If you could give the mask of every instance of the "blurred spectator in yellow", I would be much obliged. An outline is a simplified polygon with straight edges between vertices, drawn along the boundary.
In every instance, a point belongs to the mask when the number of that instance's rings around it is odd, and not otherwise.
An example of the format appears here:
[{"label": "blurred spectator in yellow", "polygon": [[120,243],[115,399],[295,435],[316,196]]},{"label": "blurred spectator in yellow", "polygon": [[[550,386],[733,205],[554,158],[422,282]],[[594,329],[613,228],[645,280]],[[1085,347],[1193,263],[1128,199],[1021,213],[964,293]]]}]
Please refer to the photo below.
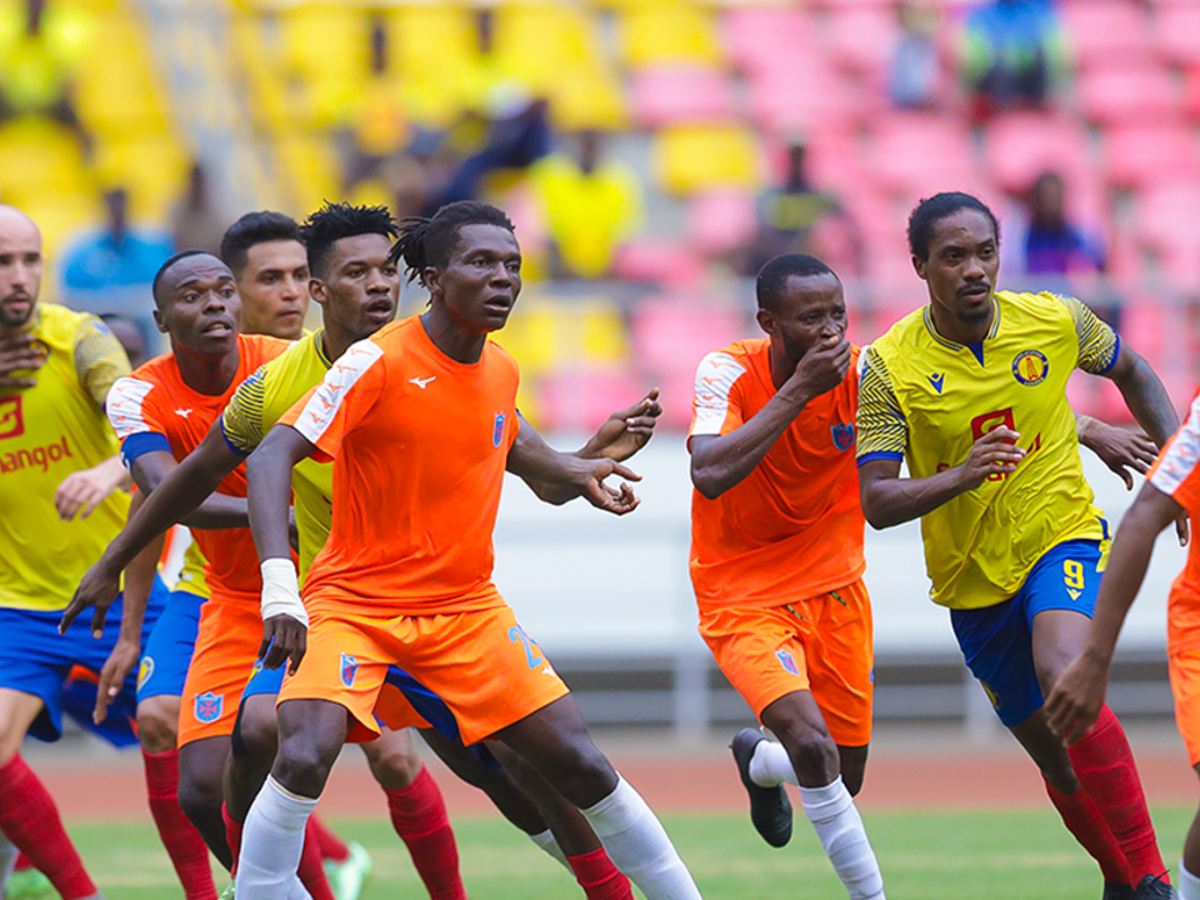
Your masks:
[{"label": "blurred spectator in yellow", "polygon": [[559,152],[536,163],[530,173],[552,244],[551,274],[556,277],[601,278],[608,274],[616,248],[640,227],[643,214],[641,192],[635,173],[625,165],[602,157],[602,136],[594,130],[579,134],[577,158]]},{"label": "blurred spectator in yellow", "polygon": [[73,99],[76,60],[92,40],[92,24],[78,8],[49,5],[43,0],[27,0],[24,4],[10,2],[0,5],[0,121],[31,115],[44,116],[59,122],[77,134],[86,155],[91,155],[92,139],[80,120]]},{"label": "blurred spectator in yellow", "polygon": [[936,37],[938,22],[937,10],[927,5],[916,3],[901,3],[897,10],[901,26],[901,36],[897,44],[891,67],[889,91],[895,107],[909,109],[929,109],[936,105],[941,84],[941,61]]},{"label": "blurred spectator in yellow", "polygon": [[349,126],[340,134],[344,164],[344,182],[347,190],[364,180],[378,176],[382,162],[408,148],[412,135],[412,128],[404,108],[402,91],[389,77],[389,52],[386,23],[380,16],[371,19],[369,63],[369,79],[361,86],[359,103]]},{"label": "blurred spectator in yellow", "polygon": [[132,319],[141,331],[148,353],[156,354],[163,343],[153,317],[152,281],[158,269],[176,250],[170,234],[155,229],[133,229],[127,220],[128,200],[126,189],[118,187],[105,193],[107,221],[103,229],[83,235],[70,244],[63,258],[60,282],[67,304],[74,308],[99,314],[116,313]]},{"label": "blurred spectator in yellow", "polygon": [[753,275],[768,261],[783,253],[804,253],[826,257],[814,244],[815,230],[832,219],[840,227],[850,248],[851,262],[857,272],[862,272],[862,244],[860,231],[834,194],[820,190],[810,183],[806,169],[807,148],[802,140],[793,139],[788,148],[788,164],[783,186],[766,191],[760,198],[758,205],[758,231],[739,268],[746,275]]},{"label": "blurred spectator in yellow", "polygon": [[1045,172],[1036,179],[1028,193],[1026,202],[1030,218],[1021,246],[1023,253],[1020,270],[1032,275],[1066,275],[1102,271],[1105,266],[1105,255],[1100,241],[1067,218],[1065,203],[1065,186],[1061,176],[1053,172]]},{"label": "blurred spectator in yellow", "polygon": [[196,162],[191,166],[186,193],[171,211],[171,230],[175,246],[182,249],[200,249],[215,255],[219,253],[228,218],[219,208],[210,186],[207,174],[201,163]]},{"label": "blurred spectator in yellow", "polygon": [[995,110],[1024,106],[1040,107],[1046,105],[1054,88],[1065,76],[1068,67],[1063,30],[1051,0],[990,0],[974,10],[966,20],[964,76],[973,97],[976,115],[984,117]]},{"label": "blurred spectator in yellow", "polygon": [[131,368],[135,369],[146,360],[145,344],[141,332],[136,323],[126,317],[111,313],[107,313],[100,316],[125,351],[130,363]]}]

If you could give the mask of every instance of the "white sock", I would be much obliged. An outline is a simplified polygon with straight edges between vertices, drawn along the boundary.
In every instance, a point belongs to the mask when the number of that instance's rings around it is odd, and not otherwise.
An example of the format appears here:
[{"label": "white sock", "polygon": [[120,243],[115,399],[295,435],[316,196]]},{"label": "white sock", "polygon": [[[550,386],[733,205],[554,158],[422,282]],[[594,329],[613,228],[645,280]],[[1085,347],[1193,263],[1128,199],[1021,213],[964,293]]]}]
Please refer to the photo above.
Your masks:
[{"label": "white sock", "polygon": [[573,872],[567,859],[551,830],[547,829],[541,833],[530,835],[530,839],[541,849],[564,866],[568,871]]},{"label": "white sock", "polygon": [[798,781],[791,760],[782,744],[771,740],[764,740],[757,745],[749,765],[749,774],[752,781],[761,787],[775,787],[785,782],[798,787]]},{"label": "white sock", "polygon": [[287,900],[312,900],[311,895],[307,890],[297,875],[293,875],[287,894]]},{"label": "white sock", "polygon": [[648,900],[702,900],[699,891],[658,819],[636,790],[618,775],[618,784],[611,794],[593,806],[581,811],[590,823],[616,868],[628,877],[645,895]]},{"label": "white sock", "polygon": [[308,893],[296,894],[296,887],[299,883],[296,873],[302,853],[306,823],[318,800],[301,797],[286,790],[270,775],[266,781],[253,803],[245,821],[235,887],[237,896],[259,900],[302,900]]},{"label": "white sock", "polygon": [[799,788],[806,815],[812,823],[826,853],[847,890],[851,900],[884,900],[883,880],[876,858],[868,840],[863,822],[840,776],[824,788]]},{"label": "white sock", "polygon": [[1177,885],[1175,885],[1181,900],[1200,900],[1200,878],[1188,871],[1181,859],[1179,864]]},{"label": "white sock", "polygon": [[19,853],[18,849],[9,841],[2,831],[0,831],[0,898],[4,897],[8,881],[14,869]]}]

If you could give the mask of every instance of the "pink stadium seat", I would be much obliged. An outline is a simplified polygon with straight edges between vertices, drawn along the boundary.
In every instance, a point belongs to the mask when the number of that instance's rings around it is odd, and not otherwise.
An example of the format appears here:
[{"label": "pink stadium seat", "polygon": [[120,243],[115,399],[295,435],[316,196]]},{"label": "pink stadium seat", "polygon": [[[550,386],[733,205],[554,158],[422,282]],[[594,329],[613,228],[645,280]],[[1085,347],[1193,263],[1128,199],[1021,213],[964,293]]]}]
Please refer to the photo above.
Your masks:
[{"label": "pink stadium seat", "polygon": [[630,338],[634,354],[649,374],[663,379],[682,372],[691,375],[704,355],[746,335],[749,324],[742,312],[727,306],[717,306],[689,295],[676,295],[641,303],[633,309],[630,319]]},{"label": "pink stadium seat", "polygon": [[695,285],[705,276],[704,260],[691,248],[677,240],[669,238],[644,238],[625,243],[616,252],[613,264],[614,275],[621,280],[649,282],[668,287],[685,287]]},{"label": "pink stadium seat", "polygon": [[1110,185],[1126,188],[1138,188],[1165,181],[1200,180],[1200,151],[1194,130],[1186,126],[1163,124],[1159,125],[1131,125],[1109,129],[1104,136],[1104,175]]},{"label": "pink stadium seat", "polygon": [[547,429],[588,433],[598,427],[614,411],[630,406],[648,389],[632,374],[624,371],[598,370],[573,371],[568,369],[545,374],[539,379],[535,389],[541,425]]},{"label": "pink stadium seat", "polygon": [[1136,200],[1136,212],[1139,234],[1142,244],[1153,251],[1166,255],[1189,246],[1200,244],[1200,216],[1196,215],[1200,207],[1200,180],[1188,182],[1162,183],[1139,193]]},{"label": "pink stadium seat", "polygon": [[816,53],[800,57],[792,57],[785,65],[775,66],[751,75],[749,82],[751,117],[761,128],[778,133],[798,130],[811,131],[828,128],[847,129],[861,122],[871,109],[875,98],[860,90],[855,90],[844,77],[830,67]]},{"label": "pink stadium seat", "polygon": [[1183,65],[1200,63],[1200,5],[1191,0],[1184,0],[1184,2],[1159,3],[1156,12],[1158,43],[1162,56],[1168,61]]},{"label": "pink stadium seat", "polygon": [[723,33],[728,59],[738,69],[747,72],[756,72],[774,65],[781,56],[793,56],[808,52],[812,42],[808,16],[799,9],[781,6],[739,6],[729,10],[725,15]]},{"label": "pink stadium seat", "polygon": [[1177,119],[1184,109],[1169,72],[1158,64],[1133,64],[1129,65],[1113,65],[1105,68],[1082,72],[1079,79],[1079,94],[1084,112],[1089,119],[1107,126],[1130,123],[1153,123]]},{"label": "pink stadium seat", "polygon": [[734,103],[727,77],[717,69],[694,66],[675,65],[654,67],[634,71],[631,81],[631,97],[635,123],[642,128],[654,129],[674,124],[689,123],[722,123],[730,120],[734,114]]},{"label": "pink stadium seat", "polygon": [[975,163],[973,146],[966,125],[957,119],[929,114],[911,114],[895,114],[883,119],[876,124],[871,170],[881,186],[899,195],[911,197],[914,201],[921,196],[945,190],[976,191],[985,183]]},{"label": "pink stadium seat", "polygon": [[705,255],[720,256],[748,243],[755,235],[757,229],[756,198],[750,193],[734,190],[716,190],[697,195],[691,199],[687,212],[687,232],[693,246]]},{"label": "pink stadium seat", "polygon": [[895,11],[885,4],[836,5],[830,16],[826,44],[835,63],[853,71],[875,75],[886,69],[893,55],[899,34],[899,24]]},{"label": "pink stadium seat", "polygon": [[1147,17],[1136,0],[1072,0],[1061,5],[1061,13],[1068,38],[1081,66],[1085,68],[1110,66],[1115,60],[1125,63],[1150,60],[1153,45]]},{"label": "pink stadium seat", "polygon": [[1022,110],[997,116],[989,122],[985,138],[985,156],[989,174],[1005,190],[1014,192],[1026,190],[1037,176],[1048,170],[1088,177],[1090,173],[1088,136],[1085,127],[1077,119]]}]

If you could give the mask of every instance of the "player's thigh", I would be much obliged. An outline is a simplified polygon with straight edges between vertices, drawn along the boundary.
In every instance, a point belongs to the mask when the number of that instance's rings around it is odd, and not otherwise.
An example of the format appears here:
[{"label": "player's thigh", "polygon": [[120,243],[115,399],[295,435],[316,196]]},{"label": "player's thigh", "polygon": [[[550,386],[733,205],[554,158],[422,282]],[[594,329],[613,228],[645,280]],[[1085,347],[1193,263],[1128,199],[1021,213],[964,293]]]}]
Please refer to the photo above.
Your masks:
[{"label": "player's thigh", "polygon": [[1042,693],[1048,695],[1058,677],[1082,650],[1093,614],[1101,580],[1099,569],[1102,553],[1098,541],[1074,540],[1059,545],[1044,554],[1027,577],[1019,595],[1030,630],[1035,670]]},{"label": "player's thigh", "polygon": [[30,727],[45,707],[42,699],[38,696],[9,688],[0,688],[0,765],[7,763],[18,751]]},{"label": "player's thigh", "polygon": [[385,727],[377,740],[359,744],[375,779],[386,790],[401,790],[410,786],[420,774],[423,764],[412,741],[409,729],[393,730]]},{"label": "player's thigh", "polygon": [[197,810],[218,811],[223,800],[224,773],[230,756],[230,738],[226,736],[213,736],[192,741],[179,748],[179,797],[181,805],[191,817]]},{"label": "player's thigh", "polygon": [[138,738],[143,748],[147,753],[154,754],[166,753],[176,748],[178,735],[178,723],[182,699],[178,695],[158,694],[139,701],[137,708]]},{"label": "player's thigh", "polygon": [[346,741],[352,719],[350,712],[340,703],[319,699],[282,699],[276,711],[279,734],[279,751],[272,771],[283,787],[302,796],[315,798],[320,796],[331,768]]}]

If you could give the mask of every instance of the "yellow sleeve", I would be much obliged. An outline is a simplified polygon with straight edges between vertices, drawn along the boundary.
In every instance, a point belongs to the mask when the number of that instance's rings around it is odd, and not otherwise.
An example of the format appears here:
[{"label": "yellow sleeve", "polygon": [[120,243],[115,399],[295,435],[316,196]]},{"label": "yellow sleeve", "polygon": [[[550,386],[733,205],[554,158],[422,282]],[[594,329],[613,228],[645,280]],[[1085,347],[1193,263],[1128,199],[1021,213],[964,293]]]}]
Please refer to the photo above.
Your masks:
[{"label": "yellow sleeve", "polygon": [[99,407],[103,408],[110,389],[117,380],[131,374],[131,369],[128,358],[121,344],[103,322],[97,318],[89,316],[81,322],[75,336],[74,359],[77,376],[83,388]]},{"label": "yellow sleeve", "polygon": [[242,383],[223,413],[221,421],[223,434],[227,443],[233,451],[245,455],[252,453],[263,439],[263,419],[266,393],[265,389],[266,369],[265,364]]},{"label": "yellow sleeve", "polygon": [[863,362],[859,383],[859,403],[857,415],[857,456],[859,465],[878,459],[902,460],[907,446],[907,422],[894,392],[890,376],[885,363],[871,347],[863,349]]},{"label": "yellow sleeve", "polygon": [[1075,324],[1079,350],[1077,367],[1092,374],[1102,375],[1108,372],[1116,362],[1119,354],[1120,342],[1118,335],[1112,328],[1101,320],[1081,301],[1072,297],[1065,297],[1055,296],[1069,311]]}]

